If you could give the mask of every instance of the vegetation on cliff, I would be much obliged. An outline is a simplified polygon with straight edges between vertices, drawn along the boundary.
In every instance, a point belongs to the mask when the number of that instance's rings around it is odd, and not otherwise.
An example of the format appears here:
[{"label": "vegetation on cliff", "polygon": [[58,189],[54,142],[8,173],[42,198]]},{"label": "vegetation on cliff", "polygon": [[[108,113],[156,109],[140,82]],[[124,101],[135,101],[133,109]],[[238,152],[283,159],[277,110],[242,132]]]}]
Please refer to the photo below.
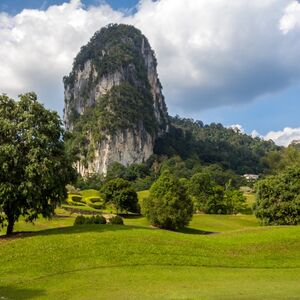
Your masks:
[{"label": "vegetation on cliff", "polygon": [[[119,71],[122,75],[121,83],[115,85],[105,94],[98,99],[90,106],[86,106],[82,114],[77,113],[71,105],[68,114],[69,118],[68,122],[72,125],[72,135],[69,141],[69,148],[79,152],[81,156],[87,162],[92,160],[94,151],[98,143],[105,139],[108,134],[113,136],[118,130],[133,129],[143,129],[152,136],[156,136],[159,129],[165,129],[166,125],[165,119],[160,124],[154,114],[154,101],[148,77],[147,68],[144,55],[148,55],[150,50],[153,60],[154,65],[156,68],[156,59],[147,39],[140,31],[132,26],[126,25],[118,25],[114,24],[103,28],[94,35],[86,46],[82,47],[80,52],[74,60],[73,69],[69,76],[64,78],[65,88],[72,89],[76,81],[76,72],[83,69],[86,62],[90,61],[97,74],[91,73],[88,83],[81,91],[81,96],[86,101],[90,96],[90,92],[100,81],[103,76],[107,76]],[[70,102],[75,101],[71,96]]]}]

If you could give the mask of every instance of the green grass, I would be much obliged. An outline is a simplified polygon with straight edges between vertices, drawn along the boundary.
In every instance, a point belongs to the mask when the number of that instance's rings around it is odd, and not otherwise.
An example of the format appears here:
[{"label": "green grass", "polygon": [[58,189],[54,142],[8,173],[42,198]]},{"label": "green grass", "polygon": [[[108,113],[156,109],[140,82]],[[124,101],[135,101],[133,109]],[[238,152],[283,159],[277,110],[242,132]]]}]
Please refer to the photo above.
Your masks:
[{"label": "green grass", "polygon": [[[231,216],[195,215],[188,229],[181,232],[173,232],[150,228],[146,218],[133,217],[124,219],[126,226],[110,225],[87,225],[71,227],[74,217],[60,209],[58,218],[51,221],[37,220],[35,229],[42,231],[8,239],[0,239],[0,299],[221,299],[299,299],[300,289],[300,226],[261,227],[253,216]],[[18,230],[32,230],[23,221],[16,225]],[[216,234],[205,234],[208,232],[219,232]]]},{"label": "green grass", "polygon": [[101,198],[101,195],[99,191],[91,189],[87,190],[82,190],[81,192],[81,196],[82,194],[83,198]]}]

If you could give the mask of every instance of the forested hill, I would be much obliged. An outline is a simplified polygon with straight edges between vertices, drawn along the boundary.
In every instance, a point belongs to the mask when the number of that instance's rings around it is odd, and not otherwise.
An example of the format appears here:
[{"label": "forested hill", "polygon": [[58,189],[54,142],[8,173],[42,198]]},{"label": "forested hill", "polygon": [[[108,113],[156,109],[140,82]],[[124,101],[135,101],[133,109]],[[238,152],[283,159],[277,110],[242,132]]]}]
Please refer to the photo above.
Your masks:
[{"label": "forested hill", "polygon": [[182,159],[194,158],[205,164],[219,163],[226,169],[233,169],[237,174],[254,173],[264,173],[267,167],[264,161],[264,157],[271,151],[281,149],[272,141],[265,141],[259,138],[254,138],[230,128],[227,128],[220,124],[213,123],[209,125],[204,125],[202,121],[195,121],[191,119],[177,117],[170,117],[171,126],[168,134],[157,139],[154,151],[159,155],[166,155],[170,157],[178,154]]}]

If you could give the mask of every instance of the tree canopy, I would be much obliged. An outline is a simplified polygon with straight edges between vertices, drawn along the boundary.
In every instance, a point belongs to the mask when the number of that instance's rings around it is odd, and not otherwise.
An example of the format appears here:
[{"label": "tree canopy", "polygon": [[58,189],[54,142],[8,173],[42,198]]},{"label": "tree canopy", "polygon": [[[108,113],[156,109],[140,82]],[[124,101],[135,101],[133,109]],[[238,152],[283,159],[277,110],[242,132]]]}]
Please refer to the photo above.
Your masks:
[{"label": "tree canopy", "polygon": [[118,212],[125,211],[134,213],[138,213],[140,209],[138,204],[138,200],[136,191],[132,187],[130,182],[121,178],[117,178],[109,181],[104,184],[101,189],[101,193],[106,203],[112,204]]},{"label": "tree canopy", "polygon": [[295,225],[300,223],[300,167],[292,167],[276,175],[266,177],[265,179],[259,181],[256,186],[257,192],[257,200],[254,208],[256,216],[260,219],[264,225]]},{"label": "tree canopy", "polygon": [[188,225],[188,224],[192,217],[193,211],[193,203],[187,192],[186,187],[174,176],[169,171],[165,171],[152,186],[150,189],[150,193],[148,198],[144,199],[142,206],[142,213],[148,218],[152,225],[166,229],[176,230]]},{"label": "tree canopy", "polygon": [[11,99],[5,95],[0,96],[0,219],[1,226],[7,226],[7,235],[13,232],[14,223],[22,216],[28,221],[32,221],[36,219],[40,213],[44,217],[51,217],[57,204],[67,197],[65,185],[74,180],[76,175],[75,171],[72,167],[72,163],[65,151],[64,142],[64,131],[58,113],[47,110],[37,101],[37,97],[33,92],[19,96],[19,102]]}]

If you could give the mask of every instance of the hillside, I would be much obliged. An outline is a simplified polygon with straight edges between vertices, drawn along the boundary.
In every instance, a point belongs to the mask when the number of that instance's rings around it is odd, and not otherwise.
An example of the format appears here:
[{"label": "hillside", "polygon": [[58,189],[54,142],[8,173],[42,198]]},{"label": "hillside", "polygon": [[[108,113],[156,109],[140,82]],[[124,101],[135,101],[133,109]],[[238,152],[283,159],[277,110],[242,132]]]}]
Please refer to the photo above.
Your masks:
[{"label": "hillside", "polygon": [[272,151],[276,151],[281,149],[281,147],[276,146],[273,141],[265,141],[259,138],[254,138],[248,135],[223,126],[224,125],[213,123],[207,126],[200,121],[195,121],[191,119],[177,117],[170,117],[170,127],[169,131],[165,136],[158,138],[155,148],[155,153],[159,155],[165,155],[169,157],[178,155],[183,159],[195,159],[205,164],[213,164],[217,163],[223,166],[224,169],[229,169],[233,170],[238,174],[252,173],[257,174],[266,172],[268,167],[265,161],[266,155]]}]

